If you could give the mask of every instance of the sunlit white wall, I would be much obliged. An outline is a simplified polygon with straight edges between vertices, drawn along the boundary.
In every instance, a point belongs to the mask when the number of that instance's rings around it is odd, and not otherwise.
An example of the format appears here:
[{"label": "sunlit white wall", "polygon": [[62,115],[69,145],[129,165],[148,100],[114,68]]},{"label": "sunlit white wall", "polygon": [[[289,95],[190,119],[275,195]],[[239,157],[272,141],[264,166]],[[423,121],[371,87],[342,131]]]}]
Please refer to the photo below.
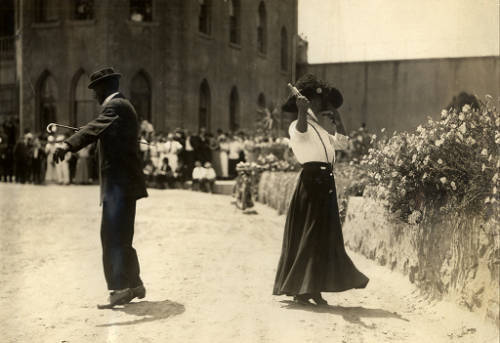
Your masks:
[{"label": "sunlit white wall", "polygon": [[299,0],[299,13],[298,32],[307,38],[309,45],[308,55],[310,63],[386,60],[448,57],[491,56],[500,54],[500,0]]}]

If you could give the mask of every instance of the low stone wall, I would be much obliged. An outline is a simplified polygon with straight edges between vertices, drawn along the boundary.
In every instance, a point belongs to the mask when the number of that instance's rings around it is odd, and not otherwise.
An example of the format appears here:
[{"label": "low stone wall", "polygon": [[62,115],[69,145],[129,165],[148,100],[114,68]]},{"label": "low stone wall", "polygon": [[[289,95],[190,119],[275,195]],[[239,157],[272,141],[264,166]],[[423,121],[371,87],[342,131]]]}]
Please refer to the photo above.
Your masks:
[{"label": "low stone wall", "polygon": [[[298,179],[298,172],[263,172],[258,187],[258,201],[267,205],[277,210],[280,215],[286,213]],[[337,193],[338,195],[343,193],[350,181],[336,174],[335,178]]]},{"label": "low stone wall", "polygon": [[463,214],[458,216],[446,216],[417,225],[410,225],[390,216],[382,204],[372,199],[352,196],[349,200],[346,221],[343,228],[345,243],[350,249],[361,253],[367,257],[409,276],[410,281],[418,285],[422,290],[436,298],[450,300],[481,314],[499,324],[499,293],[500,241],[497,220],[486,221]]}]

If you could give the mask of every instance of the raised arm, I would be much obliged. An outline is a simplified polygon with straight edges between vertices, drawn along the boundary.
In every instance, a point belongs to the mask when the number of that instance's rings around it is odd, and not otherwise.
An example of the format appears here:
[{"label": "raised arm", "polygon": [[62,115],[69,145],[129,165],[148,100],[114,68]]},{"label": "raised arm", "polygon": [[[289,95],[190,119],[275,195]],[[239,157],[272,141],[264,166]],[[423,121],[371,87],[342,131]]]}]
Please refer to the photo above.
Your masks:
[{"label": "raised arm", "polygon": [[77,132],[65,141],[69,146],[69,151],[77,151],[86,146],[96,141],[99,137],[118,117],[118,116],[113,106],[107,106],[96,119],[93,120],[84,126]]},{"label": "raised arm", "polygon": [[305,97],[301,95],[297,95],[296,102],[298,110],[298,118],[296,126],[297,131],[303,133],[307,131],[307,112],[309,108],[309,100]]}]

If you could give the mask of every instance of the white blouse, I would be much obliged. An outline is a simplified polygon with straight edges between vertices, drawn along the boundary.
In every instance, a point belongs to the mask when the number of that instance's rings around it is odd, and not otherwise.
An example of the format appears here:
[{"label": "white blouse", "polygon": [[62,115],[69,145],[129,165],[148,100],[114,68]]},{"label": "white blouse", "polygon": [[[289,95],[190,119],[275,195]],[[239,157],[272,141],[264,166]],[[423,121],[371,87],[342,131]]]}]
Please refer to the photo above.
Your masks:
[{"label": "white blouse", "polygon": [[[297,119],[291,123],[289,130],[290,140],[289,144],[299,163],[303,164],[309,162],[323,162],[330,163],[335,160],[335,150],[344,150],[348,148],[349,137],[343,135],[339,133],[331,135],[319,125],[308,120],[307,130],[303,133],[299,132],[296,127]],[[326,148],[327,156],[325,154],[325,150],[321,141],[318,135],[318,132]]]}]

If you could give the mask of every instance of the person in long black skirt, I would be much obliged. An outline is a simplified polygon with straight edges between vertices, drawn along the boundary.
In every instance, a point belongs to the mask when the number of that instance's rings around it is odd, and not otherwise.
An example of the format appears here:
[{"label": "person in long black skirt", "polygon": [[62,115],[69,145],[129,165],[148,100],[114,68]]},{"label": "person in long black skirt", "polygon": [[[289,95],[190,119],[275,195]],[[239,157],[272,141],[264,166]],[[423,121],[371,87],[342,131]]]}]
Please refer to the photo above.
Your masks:
[{"label": "person in long black skirt", "polygon": [[281,255],[274,286],[273,295],[294,296],[294,301],[304,305],[313,305],[308,301],[312,299],[318,305],[326,305],[327,301],[322,297],[321,292],[339,292],[357,288],[365,288],[369,279],[355,267],[345,250],[337,200],[333,169],[335,158],[335,149],[341,150],[347,148],[348,140],[338,110],[344,100],[341,93],[336,89],[318,80],[312,74],[305,74],[295,86],[299,93],[291,96],[283,106],[283,110],[298,113],[298,119],[292,122],[289,129],[291,147],[302,168],[287,214]]}]

